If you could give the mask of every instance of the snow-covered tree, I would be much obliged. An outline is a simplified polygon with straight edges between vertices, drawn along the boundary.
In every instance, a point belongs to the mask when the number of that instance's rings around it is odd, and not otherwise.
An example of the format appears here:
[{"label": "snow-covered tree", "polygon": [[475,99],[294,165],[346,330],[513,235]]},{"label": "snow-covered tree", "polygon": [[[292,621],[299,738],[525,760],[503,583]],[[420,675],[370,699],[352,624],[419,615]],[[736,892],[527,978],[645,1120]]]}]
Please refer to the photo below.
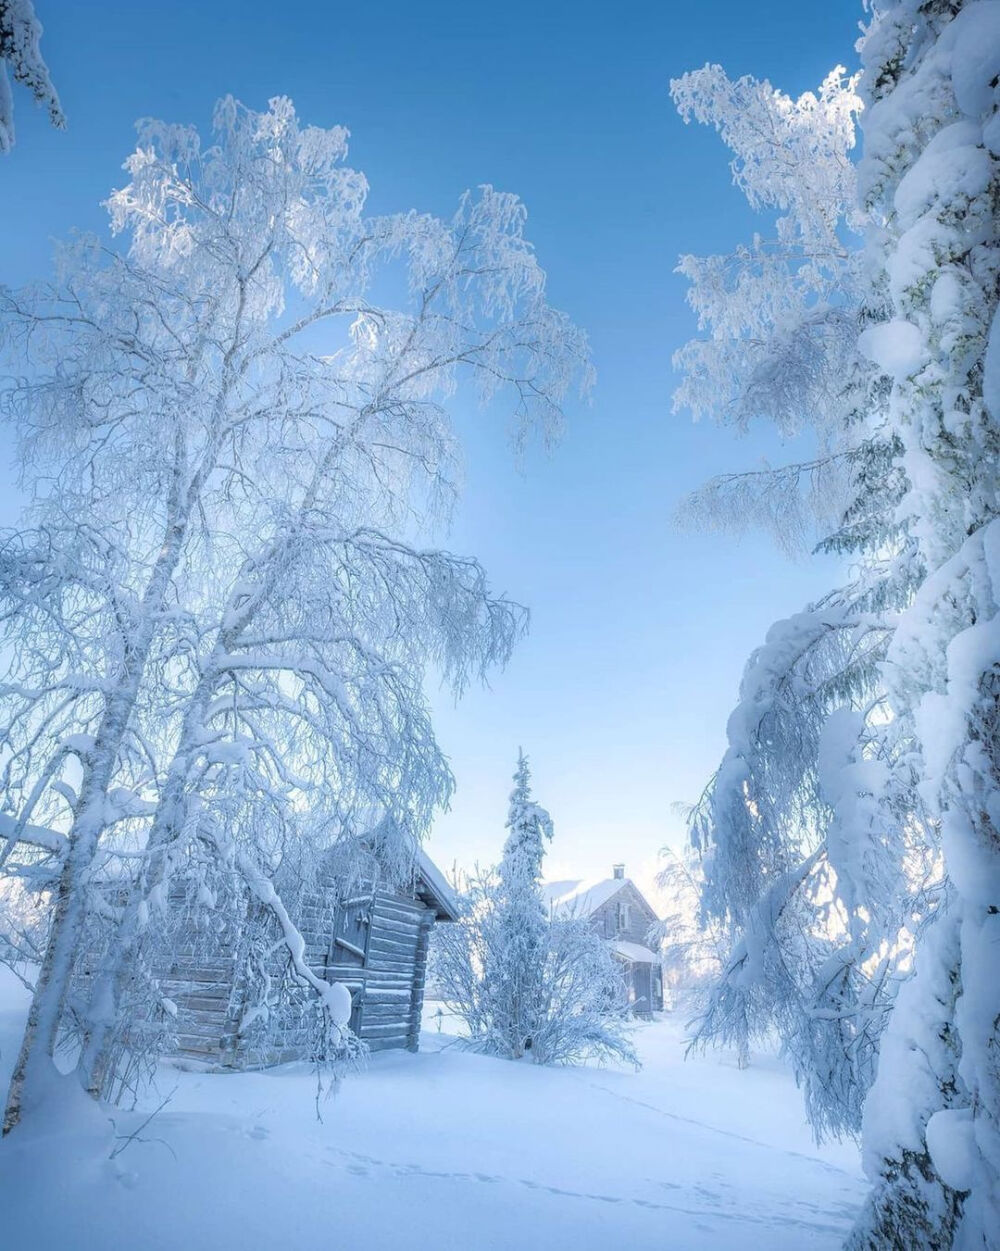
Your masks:
[{"label": "snow-covered tree", "polygon": [[527,1055],[537,1063],[567,1063],[592,1058],[636,1059],[628,1037],[628,1010],[624,978],[606,943],[584,919],[552,920],[546,915],[541,888],[545,841],[553,836],[550,815],[531,798],[528,761],[521,752],[514,777],[502,860],[496,869],[473,876],[464,894],[464,914],[457,924],[441,928],[435,936],[434,977],[441,997],[466,1025],[473,1047],[515,1060]]},{"label": "snow-covered tree", "polygon": [[[686,374],[676,402],[746,431],[754,420],[767,420],[784,436],[807,435],[815,451],[807,462],[716,479],[687,505],[687,517],[735,527],[764,523],[791,549],[813,534],[826,549],[863,556],[853,580],[818,604],[775,625],[747,665],[723,763],[691,815],[691,833],[702,856],[702,920],[731,938],[732,948],[700,1019],[696,1040],[728,1042],[746,1059],[752,1038],[777,1031],[796,1071],[817,1133],[857,1131],[895,981],[890,976],[902,953],[896,936],[924,904],[923,886],[932,852],[921,812],[912,810],[903,726],[885,735],[886,708],[880,671],[901,592],[886,576],[901,543],[890,513],[901,490],[893,475],[891,438],[885,428],[882,381],[859,347],[864,329],[881,315],[853,238],[863,226],[850,157],[859,102],[854,83],[838,67],[818,91],[794,100],[752,78],[732,82],[715,66],[675,81],[673,95],[684,114],[715,125],[734,153],[733,177],[755,209],[777,212],[772,245],[758,238],[729,257],[682,260],[681,270],[692,280],[690,300],[709,336],[684,347],[674,360]],[[896,840],[903,826],[920,867],[911,889],[897,890]],[[863,797],[846,825],[836,817],[837,796]]]},{"label": "snow-covered tree", "polygon": [[689,280],[688,299],[703,333],[676,352],[673,365],[684,374],[673,405],[746,431],[757,421],[771,422],[786,438],[808,431],[815,443],[808,461],[715,478],[687,501],[681,513],[686,521],[729,528],[762,525],[793,550],[839,515],[850,471],[851,445],[845,442],[845,417],[863,404],[872,372],[857,350],[863,280],[857,247],[850,244],[863,222],[855,205],[853,149],[858,101],[854,80],[838,65],[817,90],[793,99],[765,82],[746,77],[731,81],[718,65],[708,65],[671,82],[671,96],[685,120],[713,125],[731,151],[733,180],[755,211],[771,214],[769,237],[758,234],[728,255],[681,257],[677,271]]},{"label": "snow-covered tree", "polygon": [[865,1160],[875,1188],[850,1245],[854,1247],[995,1247],[1000,1245],[1000,880],[1000,364],[998,195],[1000,188],[1000,4],[903,0],[879,7],[863,44],[864,144],[860,187],[873,219],[866,253],[885,295],[890,318],[866,332],[863,346],[892,385],[887,405],[908,487],[897,512],[913,544],[918,586],[897,627],[885,668],[890,707],[913,727],[920,795],[940,828],[947,897],[917,941],[914,979],[905,987],[888,1028],[877,1082],[865,1114]]},{"label": "snow-covered tree", "polygon": [[693,814],[690,830],[703,857],[702,907],[705,919],[733,937],[733,949],[698,1027],[699,1041],[725,1040],[745,1055],[751,1039],[776,1029],[800,1081],[816,1132],[858,1132],[864,1096],[873,1078],[879,1038],[896,988],[894,973],[906,952],[902,931],[930,908],[934,869],[934,840],[914,803],[906,749],[896,741],[897,724],[887,725],[877,668],[885,647],[885,626],[835,595],[825,604],[775,625],[746,668],[739,705],[728,723],[729,750]]},{"label": "snow-covered tree", "polygon": [[704,882],[702,865],[694,849],[689,846],[681,854],[666,846],[661,852],[662,866],[656,875],[658,911],[662,918],[650,931],[650,946],[660,953],[665,993],[669,996],[669,1008],[697,1006],[708,984],[717,979],[729,951],[726,937],[713,922],[705,923],[701,909],[701,896]]},{"label": "snow-covered tree", "polygon": [[[86,237],[61,250],[56,283],[2,296],[3,332],[11,367],[2,400],[34,498],[23,524],[0,548],[0,615],[9,644],[0,708],[6,848],[28,845],[50,870],[51,931],[7,1105],[8,1129],[27,1100],[43,1095],[59,1033],[73,1022],[80,1036],[80,1079],[94,1091],[106,1085],[107,1059],[145,942],[157,941],[173,897],[253,907],[276,927],[296,977],[339,1017],[340,997],[304,962],[302,942],[277,889],[283,865],[306,879],[332,843],[360,847],[378,829],[382,861],[401,867],[452,783],[431,729],[422,681],[431,666],[457,689],[506,658],[525,621],[518,607],[491,595],[477,562],[425,547],[420,536],[455,494],[455,450],[444,402],[462,378],[511,399],[518,434],[557,427],[567,386],[588,380],[585,338],[545,301],[544,276],[523,233],[525,213],[517,198],[482,187],[447,221],[416,213],[367,217],[365,177],[345,165],[346,131],[301,127],[287,99],[257,113],[228,98],[217,106],[211,146],[191,128],[143,122],[126,184],[108,200],[114,230],[130,240],[124,255]],[[84,1002],[77,995],[83,951],[102,953]],[[398,291],[395,306],[375,293]]]},{"label": "snow-covered tree", "polygon": [[46,107],[53,125],[62,128],[66,124],[59,100],[40,50],[42,27],[35,14],[32,0],[0,0],[0,154],[9,152],[15,141],[12,92],[10,78],[30,91],[38,103]]},{"label": "snow-covered tree", "polygon": [[485,953],[483,975],[492,1003],[491,1029],[504,1053],[517,1060],[530,1048],[539,1023],[542,969],[545,957],[547,918],[541,894],[542,870],[546,840],[552,838],[553,828],[549,813],[531,799],[530,774],[527,758],[520,752],[506,821],[508,832],[497,874],[497,887],[493,902],[495,940]]},{"label": "snow-covered tree", "polygon": [[[857,1113],[869,1075],[878,1074],[864,1108],[863,1139],[874,1192],[852,1238],[851,1247],[994,1247],[1000,1222],[1000,1075],[997,1062],[1000,1009],[995,972],[1000,873],[997,693],[1000,670],[998,495],[1000,448],[997,213],[1000,5],[905,1],[878,7],[863,43],[864,151],[858,177],[867,238],[856,301],[854,362],[844,378],[862,381],[832,427],[849,469],[840,515],[823,547],[856,556],[856,580],[775,634],[750,665],[729,751],[694,824],[708,846],[706,902],[718,915],[730,912],[743,936],[734,991],[746,992],[745,968],[766,970],[752,984],[774,1001],[765,1007],[822,1103],[810,1102],[815,1122],[840,1103]],[[822,1063],[848,1020],[866,1061],[861,1069]],[[751,368],[760,346],[740,341],[746,310],[726,334],[738,369]],[[768,954],[787,954],[806,1012],[785,1015],[797,998]],[[794,946],[786,949],[780,926],[791,914]],[[799,1029],[813,1019],[820,1052]],[[816,183],[811,169],[797,174],[802,188]],[[814,959],[830,943],[830,970]],[[874,973],[885,994],[864,990]],[[914,974],[892,991],[912,962]]]}]

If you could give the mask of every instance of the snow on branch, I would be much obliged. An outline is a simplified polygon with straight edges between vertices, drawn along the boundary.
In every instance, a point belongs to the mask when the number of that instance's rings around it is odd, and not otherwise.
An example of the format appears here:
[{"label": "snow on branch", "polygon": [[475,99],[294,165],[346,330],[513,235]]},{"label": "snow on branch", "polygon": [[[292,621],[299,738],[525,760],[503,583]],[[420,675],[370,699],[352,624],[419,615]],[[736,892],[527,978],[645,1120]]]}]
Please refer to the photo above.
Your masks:
[{"label": "snow on branch", "polygon": [[35,14],[32,0],[0,0],[0,154],[8,152],[14,144],[13,103],[8,75],[31,92],[37,102],[46,106],[52,124],[59,128],[65,127],[65,118],[54,86],[40,50],[42,27]]}]

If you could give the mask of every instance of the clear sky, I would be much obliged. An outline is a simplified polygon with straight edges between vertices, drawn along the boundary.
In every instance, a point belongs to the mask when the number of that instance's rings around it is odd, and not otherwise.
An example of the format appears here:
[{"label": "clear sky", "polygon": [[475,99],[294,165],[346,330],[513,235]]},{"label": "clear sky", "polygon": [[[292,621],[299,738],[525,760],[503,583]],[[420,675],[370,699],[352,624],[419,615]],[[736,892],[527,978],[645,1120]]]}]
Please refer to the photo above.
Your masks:
[{"label": "clear sky", "polygon": [[[484,561],[495,586],[532,608],[532,632],[507,670],[456,705],[437,695],[439,736],[458,778],[456,801],[434,830],[429,849],[443,867],[497,858],[517,746],[531,755],[538,798],[551,809],[557,827],[548,867],[551,877],[602,876],[619,859],[644,877],[661,845],[682,839],[673,803],[695,799],[718,760],[744,660],[772,622],[827,589],[832,571],[820,561],[787,562],[764,537],[679,534],[670,518],[679,500],[706,477],[784,454],[762,431],[745,440],[670,410],[672,352],[696,331],[674,266],[678,253],[727,251],[754,229],[748,210],[730,183],[725,151],[713,132],[683,125],[669,102],[668,79],[710,61],[761,77],[794,94],[815,87],[836,62],[852,65],[860,4],[777,0],[636,0],[625,6],[531,0],[344,3],[339,0],[91,0],[36,0],[46,56],[70,121],[67,133],[54,133],[23,91],[16,91],[17,147],[0,164],[0,279],[12,284],[47,272],[51,240],[74,227],[103,229],[100,200],[117,184],[139,115],[207,125],[214,99],[229,91],[257,108],[274,94],[290,95],[306,123],[349,126],[352,162],[372,183],[372,208],[449,211],[463,189],[485,182],[518,193],[529,207],[529,235],[549,276],[549,298],[589,331],[599,378],[591,404],[572,409],[566,436],[554,452],[531,451],[518,470],[497,416],[460,413],[467,459],[465,495],[447,543]],[[0,458],[0,524],[13,522],[18,502],[4,454]]]}]

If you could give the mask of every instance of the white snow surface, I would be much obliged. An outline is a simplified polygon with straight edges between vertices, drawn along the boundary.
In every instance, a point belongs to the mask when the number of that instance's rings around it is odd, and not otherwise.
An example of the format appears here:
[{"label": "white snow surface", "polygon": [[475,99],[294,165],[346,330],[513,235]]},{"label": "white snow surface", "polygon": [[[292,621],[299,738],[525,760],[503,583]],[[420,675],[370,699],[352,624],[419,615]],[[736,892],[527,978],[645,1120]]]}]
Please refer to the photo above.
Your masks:
[{"label": "white snow surface", "polygon": [[[857,1154],[849,1145],[815,1149],[805,1126],[800,1097],[787,1070],[764,1056],[743,1073],[725,1053],[684,1061],[683,1028],[670,1018],[639,1028],[644,1069],[553,1068],[493,1059],[463,1051],[448,1033],[434,1030],[436,1006],[429,1004],[421,1054],[381,1053],[321,1106],[323,1122],[316,1121],[313,1077],[305,1064],[227,1076],[163,1069],[140,1111],[108,1113],[69,1089],[59,1118],[23,1125],[0,1146],[0,1245],[37,1251],[99,1251],[128,1246],[150,1251],[267,1251],[313,1247],[421,1251],[561,1250],[796,1251],[839,1248],[864,1192]],[[26,993],[0,968],[0,1080],[5,1082],[28,1001]],[[131,1134],[168,1093],[171,1100],[128,1145],[114,1136]]]}]

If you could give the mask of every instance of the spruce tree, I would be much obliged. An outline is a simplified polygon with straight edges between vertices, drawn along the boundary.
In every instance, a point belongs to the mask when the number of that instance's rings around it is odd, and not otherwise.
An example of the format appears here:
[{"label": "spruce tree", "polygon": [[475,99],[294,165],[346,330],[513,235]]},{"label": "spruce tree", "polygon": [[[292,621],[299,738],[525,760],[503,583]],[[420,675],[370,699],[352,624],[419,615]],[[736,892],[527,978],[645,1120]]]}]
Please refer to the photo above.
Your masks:
[{"label": "spruce tree", "polygon": [[913,759],[921,799],[941,837],[943,879],[939,906],[917,936],[914,978],[902,989],[884,1039],[877,1080],[865,1109],[865,1162],[875,1188],[850,1245],[854,1248],[1000,1247],[1000,992],[996,971],[1000,926],[1000,424],[1000,237],[996,210],[1000,178],[1000,5],[945,0],[901,0],[878,11],[863,46],[864,152],[859,181],[872,222],[867,249],[871,268],[884,289],[889,319],[867,330],[862,345],[890,383],[888,414],[907,486],[896,513],[910,541],[914,593],[899,621],[885,664],[890,711],[913,728]]},{"label": "spruce tree", "polygon": [[553,827],[549,813],[531,799],[529,763],[522,750],[519,754],[506,827],[508,831],[499,868],[494,920],[495,940],[484,969],[494,1003],[494,1029],[504,1053],[519,1059],[528,1050],[539,1023],[543,969],[547,944],[547,920],[541,893],[542,867],[545,839],[552,837]]}]

